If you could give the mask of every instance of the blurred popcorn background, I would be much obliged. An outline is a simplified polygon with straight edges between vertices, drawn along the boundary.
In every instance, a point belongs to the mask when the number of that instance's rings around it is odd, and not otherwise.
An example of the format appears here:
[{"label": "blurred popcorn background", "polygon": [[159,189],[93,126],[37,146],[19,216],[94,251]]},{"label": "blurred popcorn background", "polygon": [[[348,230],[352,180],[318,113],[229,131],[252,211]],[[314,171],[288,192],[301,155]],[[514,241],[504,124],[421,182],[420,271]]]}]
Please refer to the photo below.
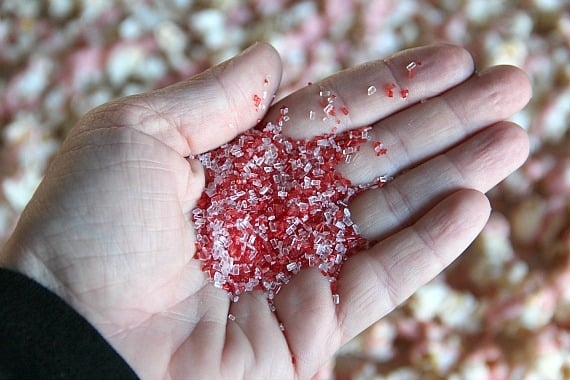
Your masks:
[{"label": "blurred popcorn background", "polygon": [[407,302],[344,347],[333,361],[317,375],[318,379],[459,379],[570,379],[570,105],[570,4],[568,0],[350,0],[308,1],[260,0],[245,2],[234,0],[118,0],[1,0],[0,5],[0,244],[6,239],[66,133],[86,111],[113,98],[154,89],[188,77],[240,52],[256,40],[271,42],[282,55],[285,70],[281,96],[343,68],[386,56],[405,48],[446,40],[467,47],[473,54],[479,69],[495,64],[513,64],[524,68],[533,82],[534,94],[531,104],[512,118],[531,134],[531,157],[525,165],[490,193],[494,210],[486,229],[463,256],[451,268],[416,293]]}]

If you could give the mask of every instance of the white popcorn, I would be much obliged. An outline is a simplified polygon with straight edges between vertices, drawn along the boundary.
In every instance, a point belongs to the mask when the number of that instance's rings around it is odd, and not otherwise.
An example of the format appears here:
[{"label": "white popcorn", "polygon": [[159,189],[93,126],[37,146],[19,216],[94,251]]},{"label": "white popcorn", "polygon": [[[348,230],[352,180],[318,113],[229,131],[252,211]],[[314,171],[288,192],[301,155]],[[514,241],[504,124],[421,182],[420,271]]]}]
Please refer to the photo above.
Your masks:
[{"label": "white popcorn", "polygon": [[479,305],[475,297],[470,294],[466,293],[453,292],[452,294],[443,300],[439,317],[444,324],[455,329],[465,331],[474,332],[480,330],[480,325],[478,309]]},{"label": "white popcorn", "polygon": [[189,26],[201,36],[206,46],[211,49],[219,49],[226,44],[228,38],[226,31],[224,14],[219,9],[210,8],[194,13],[190,18]]},{"label": "white popcorn", "polygon": [[42,178],[36,172],[28,171],[22,176],[9,178],[5,178],[2,184],[3,195],[11,206],[18,212],[22,211],[31,198]]},{"label": "white popcorn", "polygon": [[[48,13],[52,16],[56,18],[62,18],[66,17],[70,14],[73,9],[73,0],[49,0]],[[26,2],[20,1],[22,4]],[[28,5],[30,4],[25,4]]]},{"label": "white popcorn", "polygon": [[111,53],[106,64],[106,71],[111,83],[118,86],[124,84],[131,75],[136,72],[139,65],[141,65],[145,58],[145,54],[141,47],[136,45],[123,45],[125,46],[116,47]]},{"label": "white popcorn", "polygon": [[139,38],[144,32],[143,28],[139,22],[136,18],[131,16],[122,21],[119,25],[118,31],[119,35],[122,39],[131,40]]},{"label": "white popcorn", "polygon": [[[404,379],[443,378],[465,380],[490,378],[499,365],[505,377],[529,380],[562,379],[570,367],[568,338],[557,328],[570,322],[570,288],[557,270],[563,270],[552,257],[564,263],[568,222],[567,193],[570,171],[559,166],[570,159],[567,135],[570,124],[570,52],[566,44],[570,36],[570,19],[567,0],[534,0],[508,3],[500,0],[386,1],[288,2],[264,0],[250,2],[235,0],[153,0],[142,2],[134,0],[49,0],[44,3],[31,0],[0,0],[0,41],[3,47],[0,55],[7,68],[0,76],[0,112],[5,122],[0,150],[9,163],[0,188],[0,239],[5,238],[45,171],[45,167],[64,135],[78,117],[95,106],[121,95],[145,91],[190,75],[238,53],[255,40],[273,41],[282,57],[285,69],[279,98],[336,70],[385,56],[400,49],[441,40],[467,46],[474,56],[477,69],[496,63],[517,64],[527,72],[533,84],[533,98],[527,108],[510,118],[530,134],[532,160],[488,194],[495,210],[489,224],[467,253],[466,261],[423,288],[404,305],[344,348],[338,355],[360,356],[360,379]],[[461,346],[455,341],[481,329],[481,333],[504,334],[522,344],[511,346],[512,362],[492,355],[479,361],[469,358],[470,347]],[[403,359],[423,344],[431,349],[415,368],[408,362],[381,374],[377,361]],[[314,125],[321,121],[322,108],[312,104],[304,116]],[[363,97],[371,85],[379,91],[370,97],[384,96],[383,82],[372,80],[359,90]],[[552,351],[533,351],[544,342]],[[438,374],[454,361],[452,373]],[[551,337],[542,337],[544,329],[554,329]],[[236,269],[228,264],[223,273]],[[407,345],[396,346],[403,338]]]},{"label": "white popcorn", "polygon": [[514,239],[521,243],[528,243],[535,240],[536,236],[542,228],[544,218],[547,211],[547,203],[542,199],[536,196],[531,198],[526,199],[516,206],[511,215],[510,219],[512,227],[512,234]]},{"label": "white popcorn", "polygon": [[536,330],[546,325],[553,318],[555,307],[555,300],[552,294],[545,291],[533,294],[528,297],[523,304],[523,307],[518,318],[521,325],[522,326],[530,330]]},{"label": "white popcorn", "polygon": [[158,45],[161,49],[169,54],[182,54],[187,46],[188,41],[186,33],[180,29],[180,27],[175,23],[171,21],[163,21],[155,28],[154,34]]},{"label": "white popcorn", "polygon": [[111,0],[81,0],[77,2],[80,3],[81,9],[81,18],[87,21],[91,21],[97,18],[103,13],[112,5],[113,1]]},{"label": "white popcorn", "polygon": [[437,318],[444,324],[455,329],[469,331],[476,331],[479,327],[479,322],[478,317],[476,317],[478,306],[476,299],[471,294],[458,292],[448,287],[446,283],[438,281],[434,281],[425,285],[416,292],[410,299],[407,305],[416,319],[422,321],[426,321]]},{"label": "white popcorn", "polygon": [[558,379],[562,371],[562,368],[565,363],[565,356],[568,356],[568,353],[560,352],[550,352],[539,356],[533,360],[532,367],[525,379],[534,379],[538,380],[547,379]]},{"label": "white popcorn", "polygon": [[[522,66],[527,58],[528,53],[527,42],[524,40],[518,38],[514,38],[503,40],[499,38],[493,38],[489,41],[486,41],[487,47],[487,56],[489,59],[487,63],[488,66],[505,64],[509,65]],[[488,37],[498,37],[498,35],[492,35]]]},{"label": "white popcorn", "polygon": [[407,304],[415,318],[421,321],[424,321],[432,319],[440,312],[445,299],[450,296],[451,291],[445,283],[434,281],[423,286],[412,296]]},{"label": "white popcorn", "polygon": [[15,93],[11,96],[18,96],[23,99],[27,99],[39,96],[40,94],[46,87],[51,74],[54,68],[54,64],[51,59],[41,56],[37,56],[22,76],[18,78],[17,86],[14,89]]},{"label": "white popcorn", "polygon": [[422,379],[422,377],[420,373],[416,370],[412,368],[404,367],[397,370],[393,371],[387,376],[384,378],[387,380],[418,380]]},{"label": "white popcorn", "polygon": [[549,109],[545,114],[545,118],[544,122],[545,128],[543,137],[548,141],[558,141],[565,135],[569,127],[568,126],[570,122],[570,89],[564,89],[553,99]]},{"label": "white popcorn", "polygon": [[490,378],[490,372],[488,367],[485,363],[481,362],[467,362],[460,367],[459,372],[456,372],[449,376],[449,380],[477,380],[486,379]]}]

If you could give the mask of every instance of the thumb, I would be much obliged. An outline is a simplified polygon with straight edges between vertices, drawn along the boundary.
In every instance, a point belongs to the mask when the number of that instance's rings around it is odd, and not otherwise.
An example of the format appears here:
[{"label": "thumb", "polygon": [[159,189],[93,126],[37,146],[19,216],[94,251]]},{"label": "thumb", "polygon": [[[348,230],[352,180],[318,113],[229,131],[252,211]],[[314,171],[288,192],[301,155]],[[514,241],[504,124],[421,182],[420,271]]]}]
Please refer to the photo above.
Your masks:
[{"label": "thumb", "polygon": [[215,148],[231,140],[237,135],[254,126],[264,115],[271,102],[280,82],[282,66],[279,54],[270,44],[260,42],[253,45],[240,54],[193,77],[164,88],[147,93],[126,97],[107,105],[113,108],[114,118],[121,118],[116,121],[154,137],[184,156],[201,153]]}]

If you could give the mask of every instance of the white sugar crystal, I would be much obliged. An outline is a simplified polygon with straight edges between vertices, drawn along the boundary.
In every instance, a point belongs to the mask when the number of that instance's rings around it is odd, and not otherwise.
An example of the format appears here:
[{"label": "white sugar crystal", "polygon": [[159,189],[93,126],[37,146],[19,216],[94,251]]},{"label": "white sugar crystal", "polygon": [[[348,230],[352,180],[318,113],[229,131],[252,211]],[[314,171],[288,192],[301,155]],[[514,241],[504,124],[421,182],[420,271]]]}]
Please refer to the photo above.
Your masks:
[{"label": "white sugar crystal", "polygon": [[333,302],[336,306],[337,305],[340,303],[340,296],[338,294],[334,294],[332,296]]}]

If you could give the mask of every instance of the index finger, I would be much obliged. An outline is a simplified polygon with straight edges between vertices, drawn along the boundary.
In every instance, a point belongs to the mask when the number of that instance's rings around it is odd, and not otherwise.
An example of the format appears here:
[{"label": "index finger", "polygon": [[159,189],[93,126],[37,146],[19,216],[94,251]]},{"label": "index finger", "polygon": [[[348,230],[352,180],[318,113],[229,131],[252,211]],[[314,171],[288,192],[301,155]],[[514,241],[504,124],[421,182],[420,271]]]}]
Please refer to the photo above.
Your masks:
[{"label": "index finger", "polygon": [[437,95],[462,82],[473,74],[474,66],[471,55],[464,49],[453,45],[442,44],[409,49],[394,55],[387,59],[369,62],[356,67],[342,71],[324,79],[318,83],[310,84],[276,103],[265,118],[265,122],[283,121],[282,110],[287,109],[287,120],[284,124],[284,134],[297,139],[306,139],[325,133],[333,133],[369,125],[424,99]]}]

